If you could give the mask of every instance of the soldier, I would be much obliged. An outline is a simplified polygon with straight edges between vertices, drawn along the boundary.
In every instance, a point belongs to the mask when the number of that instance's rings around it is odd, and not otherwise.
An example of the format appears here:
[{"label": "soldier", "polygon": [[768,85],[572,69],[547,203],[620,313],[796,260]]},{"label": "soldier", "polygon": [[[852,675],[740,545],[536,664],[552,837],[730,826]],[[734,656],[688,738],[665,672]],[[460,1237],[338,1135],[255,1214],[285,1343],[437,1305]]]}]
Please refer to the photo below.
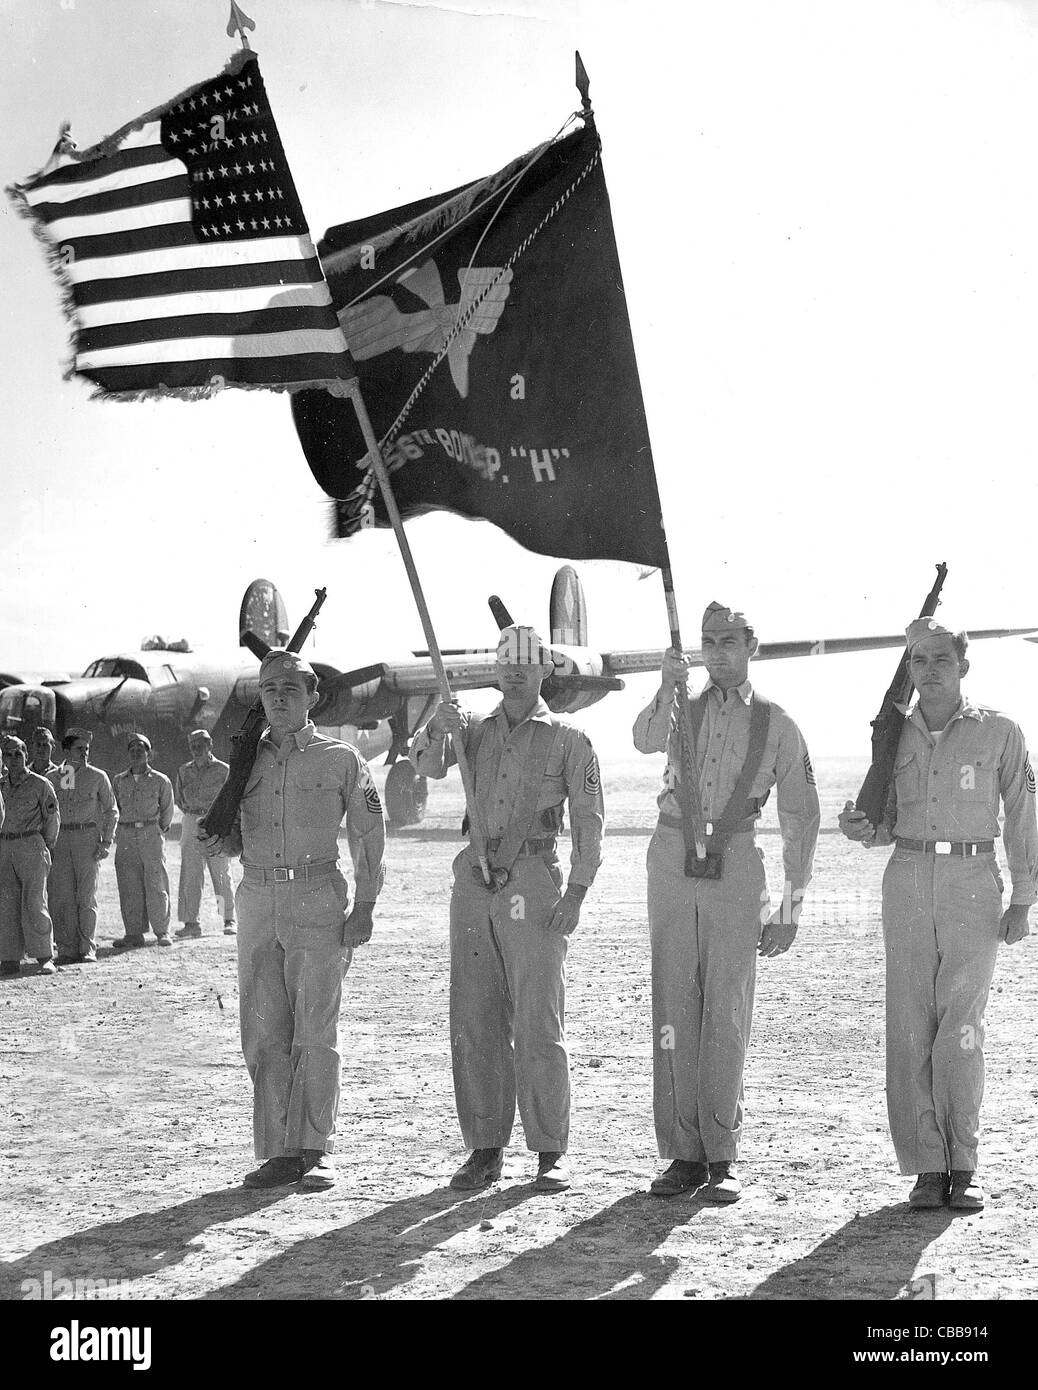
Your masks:
[{"label": "soldier", "polygon": [[[205,851],[241,854],[244,872],[238,888],[240,1016],[243,1054],[254,1086],[254,1146],[262,1165],[245,1176],[245,1187],[270,1188],[306,1180],[307,1188],[328,1189],[336,1180],[333,1158],[340,1091],[339,1017],[343,980],[355,949],[371,938],[373,907],[384,881],[385,824],[379,796],[365,761],[352,746],[318,733],[308,716],[317,701],[317,677],[310,665],[296,653],[275,648],[264,657],[259,674],[260,695],[269,727],[261,739],[234,832],[224,841],[212,835],[202,841]],[[338,831],[344,818],[355,875],[355,904],[348,913],[348,886],[338,864]]]},{"label": "soldier", "polygon": [[[567,1156],[570,1106],[570,1082],[565,1030],[565,962],[569,937],[578,924],[582,902],[600,864],[604,809],[597,757],[585,734],[552,715],[540,695],[541,683],[554,671],[551,653],[532,628],[511,626],[501,632],[496,666],[503,700],[486,718],[462,713],[456,702],[443,703],[415,740],[410,759],[421,774],[441,779],[456,758],[454,747],[460,739],[472,769],[477,806],[495,873],[493,887],[486,886],[471,844],[456,857],[450,913],[450,1028],[455,1096],[462,1134],[471,1155],[451,1179],[453,1189],[472,1190],[499,1179],[517,1102],[528,1148],[538,1154],[537,1189],[553,1193],[569,1187],[573,1176]],[[569,799],[573,847],[569,880],[565,893],[555,845]]]},{"label": "soldier", "polygon": [[[1028,909],[1038,896],[1038,831],[1036,827],[1035,780],[1021,730],[1009,717],[963,698],[960,683],[968,672],[967,635],[921,617],[907,627],[909,673],[919,697],[904,720],[884,822],[875,828],[848,800],[838,820],[845,836],[868,846],[895,843],[883,877],[882,908],[886,964],[886,1088],[889,1123],[901,1174],[918,1176],[909,1196],[909,1207],[979,1210],[985,1197],[976,1177],[979,1121],[984,1081],[984,1013],[1000,940],[1012,945],[1029,934]],[[1002,911],[1003,883],[994,852],[1000,797],[1005,812],[1004,835],[1012,887],[1011,904]]]},{"label": "soldier", "polygon": [[116,949],[141,947],[145,944],[144,935],[150,925],[161,947],[173,945],[169,933],[170,915],[169,884],[164,855],[164,837],[172,822],[174,806],[172,786],[169,778],[150,767],[151,742],[145,735],[136,732],[127,740],[130,768],[114,776],[113,787],[119,812],[115,864],[125,935],[112,943]]},{"label": "soldier", "polygon": [[54,974],[52,923],[44,901],[47,874],[51,865],[51,853],[58,836],[61,815],[50,781],[28,770],[26,744],[16,736],[0,736],[4,774],[2,800],[4,815],[0,837],[0,975],[18,975],[23,950],[38,961],[40,975]]},{"label": "soldier", "polygon": [[236,935],[236,919],[228,856],[222,854],[204,855],[198,839],[198,822],[213,803],[227,778],[229,765],[213,756],[211,735],[203,728],[189,734],[189,747],[193,758],[179,768],[174,785],[174,800],[183,813],[181,837],[181,859],[178,889],[178,918],[184,925],[174,934],[180,939],[201,937],[200,911],[205,866],[207,862],[213,888],[220,902],[225,935]]},{"label": "soldier", "polygon": [[96,962],[97,885],[100,862],[110,854],[119,815],[108,774],[88,762],[92,733],[82,728],[71,728],[61,740],[66,762],[48,775],[60,808],[61,824],[50,873],[48,891],[59,965]]},{"label": "soldier", "polygon": [[[634,724],[634,744],[641,753],[668,752],[664,787],[658,799],[659,821],[648,848],[648,911],[652,960],[654,1113],[659,1154],[670,1165],[651,1185],[652,1194],[665,1198],[706,1185],[709,1200],[733,1203],[742,1193],[736,1165],[742,1128],[744,1063],[751,1027],[757,954],[770,959],[785,954],[795,939],[802,897],[809,880],[820,819],[815,780],[805,742],[795,723],[781,708],[755,691],[748,678],[748,665],[759,644],[744,614],[711,602],[702,619],[702,659],[710,679],[689,708],[708,852],[719,855],[719,877],[687,876],[680,785],[683,773],[676,714],[677,686],[685,681],[689,661],[673,648],[664,655],[661,689]],[[755,823],[772,787],[777,787],[777,811],[782,836],[785,880],[782,906],[772,914],[762,855],[754,840]]]},{"label": "soldier", "polygon": [[53,759],[55,741],[51,731],[44,725],[34,728],[29,740],[29,749],[30,757],[29,770],[41,776],[48,776],[58,768]]}]

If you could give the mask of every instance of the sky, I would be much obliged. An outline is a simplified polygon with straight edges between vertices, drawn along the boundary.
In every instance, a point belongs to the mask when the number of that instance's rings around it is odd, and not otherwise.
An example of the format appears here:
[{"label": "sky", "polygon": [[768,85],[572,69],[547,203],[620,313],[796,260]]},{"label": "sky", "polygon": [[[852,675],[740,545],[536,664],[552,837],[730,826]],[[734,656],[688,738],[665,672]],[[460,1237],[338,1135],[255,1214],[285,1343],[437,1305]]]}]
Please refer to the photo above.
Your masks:
[{"label": "sky", "polygon": [[[710,599],[745,609],[763,639],[897,632],[918,609],[940,560],[950,565],[941,617],[956,627],[1038,626],[1033,550],[1038,348],[1038,4],[1027,0],[685,0],[460,0],[440,5],[392,0],[252,0],[253,43],[314,239],[326,228],[490,173],[555,132],[576,105],[572,50],[580,48],[590,79],[686,642]],[[98,403],[84,382],[61,380],[69,339],[54,283],[30,229],[3,201],[0,246],[7,274],[0,309],[3,489],[0,511],[0,669],[75,669],[157,632],[201,645],[233,645],[242,590],[257,575],[275,580],[297,620],[320,584],[330,591],[312,654],[343,669],[425,645],[391,532],[329,542],[326,501],[305,467],[285,396],[229,391],[211,402]],[[233,51],[224,0],[0,0],[0,183],[27,176],[46,161],[64,117],[82,149],[187,86],[215,75]],[[490,645],[496,632],[485,598],[496,591],[521,619],[544,625],[555,560],[525,552],[490,525],[437,515],[407,525],[441,644]],[[896,660],[889,652],[760,666],[758,684],[801,723],[815,754],[866,755],[869,725]],[[665,646],[667,630],[659,576],[600,561],[579,566],[588,597],[591,643],[601,649]],[[967,688],[974,699],[1009,710],[1038,742],[1038,644],[977,643]],[[629,751],[629,726],[655,684],[645,676],[578,718],[606,753]]]}]

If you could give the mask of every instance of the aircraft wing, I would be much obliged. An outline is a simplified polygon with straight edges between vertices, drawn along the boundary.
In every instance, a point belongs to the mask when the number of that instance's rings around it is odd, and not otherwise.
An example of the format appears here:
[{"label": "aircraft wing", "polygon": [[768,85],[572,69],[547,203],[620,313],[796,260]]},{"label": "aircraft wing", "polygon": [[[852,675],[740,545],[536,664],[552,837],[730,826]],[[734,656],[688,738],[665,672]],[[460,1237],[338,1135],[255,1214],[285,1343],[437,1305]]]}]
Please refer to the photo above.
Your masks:
[{"label": "aircraft wing", "polygon": [[[760,642],[754,661],[829,655],[888,648],[903,648],[905,641],[904,633],[888,635],[795,640],[778,642]],[[658,670],[662,664],[663,650],[618,651],[603,653],[603,670],[609,674],[621,675]],[[1038,636],[1026,636],[1038,632],[1035,627],[1008,629],[999,628],[969,631],[970,641],[1015,636],[1038,642]],[[689,649],[686,653],[695,667],[703,664],[699,649]]]}]

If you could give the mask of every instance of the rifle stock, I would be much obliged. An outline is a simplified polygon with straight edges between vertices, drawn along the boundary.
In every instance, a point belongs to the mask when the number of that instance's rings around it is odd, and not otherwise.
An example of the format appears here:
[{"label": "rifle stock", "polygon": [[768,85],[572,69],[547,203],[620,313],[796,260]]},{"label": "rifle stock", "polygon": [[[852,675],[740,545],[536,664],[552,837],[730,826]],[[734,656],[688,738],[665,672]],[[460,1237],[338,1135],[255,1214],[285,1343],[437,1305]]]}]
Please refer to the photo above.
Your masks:
[{"label": "rifle stock", "polygon": [[[228,777],[212,805],[199,822],[199,829],[208,835],[227,836],[231,831],[257,754],[259,741],[266,723],[262,702],[258,697],[248,711],[239,730],[233,735]],[[315,589],[315,602],[301,622],[287,645],[286,650],[298,653],[313,629],[318,615],[327,595],[327,589]]]},{"label": "rifle stock", "polygon": [[[878,829],[882,823],[886,808],[904,717],[896,705],[908,703],[913,685],[908,672],[908,652],[906,648],[901,657],[893,679],[884,696],[878,715],[872,722],[872,761],[855,803],[855,809],[864,813],[873,826]],[[920,611],[919,618],[932,617],[940,601],[940,595],[947,573],[947,564],[936,565],[937,578]]]}]

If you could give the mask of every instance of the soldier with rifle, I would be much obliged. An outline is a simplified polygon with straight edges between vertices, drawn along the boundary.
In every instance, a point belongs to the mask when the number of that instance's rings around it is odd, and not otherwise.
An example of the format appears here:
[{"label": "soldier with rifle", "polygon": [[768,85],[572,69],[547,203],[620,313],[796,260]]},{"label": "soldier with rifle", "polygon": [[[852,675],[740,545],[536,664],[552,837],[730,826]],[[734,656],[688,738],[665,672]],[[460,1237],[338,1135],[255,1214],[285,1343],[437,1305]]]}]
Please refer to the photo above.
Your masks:
[{"label": "soldier with rifle", "polygon": [[[985,1198],[976,1177],[979,1121],[984,1081],[984,1013],[1000,940],[1012,945],[1028,934],[1028,909],[1038,896],[1038,844],[1034,777],[1020,728],[1008,716],[964,698],[960,685],[969,668],[966,633],[951,630],[932,617],[942,574],[922,613],[907,629],[906,651],[875,724],[873,766],[855,806],[848,800],[838,820],[844,835],[867,846],[895,844],[883,878],[882,909],[886,964],[886,1090],[890,1128],[901,1173],[917,1177],[908,1200],[912,1208],[981,1209]],[[1011,904],[1003,911],[1003,883],[995,855],[1000,800],[1005,812],[1004,836],[1012,889]],[[913,685],[919,700],[908,709]]]},{"label": "soldier with rifle", "polygon": [[[324,592],[287,648],[268,651],[259,671],[260,706],[252,709],[233,749],[228,780],[200,824],[205,852],[240,854],[244,870],[237,892],[241,1045],[254,1089],[254,1148],[261,1165],[244,1177],[245,1187],[270,1188],[303,1181],[311,1189],[329,1189],[336,1181],[333,1158],[340,1091],[339,1016],[343,980],[355,948],[371,939],[373,905],[383,885],[385,828],[380,799],[366,763],[353,746],[319,734],[308,716],[317,702],[317,675],[297,651],[311,628]],[[350,911],[348,885],[339,867],[338,833],[344,818],[355,877],[355,902]]]},{"label": "soldier with rifle", "polygon": [[[664,655],[661,689],[634,724],[634,744],[641,753],[668,752],[665,785],[658,799],[660,818],[648,850],[648,910],[652,959],[654,1110],[658,1153],[670,1166],[650,1185],[653,1196],[668,1197],[706,1185],[709,1200],[733,1203],[742,1193],[736,1166],[742,1127],[743,1071],[751,1026],[757,954],[770,959],[786,953],[796,937],[802,895],[809,881],[820,819],[815,780],[804,738],[788,713],[753,690],[747,671],[758,642],[744,614],[712,602],[702,617],[702,658],[710,679],[698,697],[688,702],[689,733],[687,746],[678,705],[684,697],[689,661],[673,647]],[[782,905],[772,913],[762,856],[753,839],[756,821],[773,785],[782,837],[785,881]],[[706,825],[705,855],[694,853],[690,824]]]}]

